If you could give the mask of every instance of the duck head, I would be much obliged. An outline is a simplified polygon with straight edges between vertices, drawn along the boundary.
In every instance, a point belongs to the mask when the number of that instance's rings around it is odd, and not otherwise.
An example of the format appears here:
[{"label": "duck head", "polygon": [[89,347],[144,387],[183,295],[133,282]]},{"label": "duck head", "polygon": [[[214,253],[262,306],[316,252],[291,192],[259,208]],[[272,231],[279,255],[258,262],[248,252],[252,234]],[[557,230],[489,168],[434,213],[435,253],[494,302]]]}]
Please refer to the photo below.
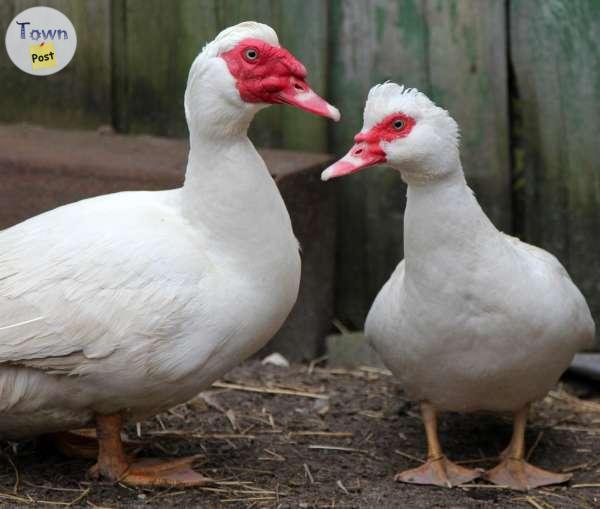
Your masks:
[{"label": "duck head", "polygon": [[309,112],[338,121],[340,117],[339,111],[315,93],[306,82],[307,72],[303,64],[284,48],[280,46],[275,31],[267,25],[255,22],[244,22],[224,30],[211,42],[207,44],[192,64],[185,95],[186,117],[191,130],[205,129],[218,134],[223,134],[228,131],[246,128],[257,111],[271,104],[288,104]]},{"label": "duck head", "polygon": [[344,157],[323,171],[321,176],[322,180],[348,175],[378,164],[386,164],[400,171],[404,180],[409,183],[436,179],[453,171],[458,167],[458,126],[445,110],[436,106],[427,96],[415,89],[408,89],[394,83],[387,82],[373,87],[369,92],[364,111],[364,121],[362,129],[354,138],[355,144]]}]

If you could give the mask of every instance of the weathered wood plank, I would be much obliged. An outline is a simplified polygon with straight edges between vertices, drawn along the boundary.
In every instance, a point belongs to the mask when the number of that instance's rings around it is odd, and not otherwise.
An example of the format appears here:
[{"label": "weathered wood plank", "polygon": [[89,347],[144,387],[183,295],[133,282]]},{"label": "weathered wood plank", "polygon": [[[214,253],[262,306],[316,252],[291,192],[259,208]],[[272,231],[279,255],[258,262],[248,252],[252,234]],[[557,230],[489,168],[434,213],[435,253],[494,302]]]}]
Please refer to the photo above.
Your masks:
[{"label": "weathered wood plank", "polygon": [[588,300],[597,323],[600,323],[600,236],[600,173],[598,169],[597,142],[600,125],[600,4],[594,0],[557,0],[550,2],[539,0],[516,0],[510,3],[510,44],[515,76],[516,107],[520,124],[516,126],[517,144],[514,158],[518,174],[520,213],[518,227],[524,239],[549,250],[563,262]]},{"label": "weathered wood plank", "polygon": [[123,3],[116,1],[113,5],[116,12],[113,16],[113,41],[122,42],[122,47],[114,47],[115,97],[118,105],[115,120],[120,131],[149,133],[173,136],[183,136],[186,132],[183,98],[190,65],[205,43],[213,38],[217,32],[215,0],[184,0],[167,4],[159,0],[127,0]]},{"label": "weathered wood plank", "polygon": [[[327,92],[328,65],[327,58],[328,53],[327,48],[327,3],[320,0],[287,0],[281,10],[279,24],[277,29],[281,44],[299,58],[308,70],[308,81],[311,87],[321,96],[325,96]],[[288,106],[281,110],[282,146],[289,149],[312,151],[323,151],[327,149],[328,142],[327,135],[327,120]],[[306,14],[310,12],[310,22],[298,22],[302,19],[306,19]]]},{"label": "weathered wood plank", "polygon": [[[426,56],[426,29],[422,4],[419,0],[370,0],[366,2],[358,0],[340,0],[331,3],[331,43],[333,50],[331,72],[332,101],[342,110],[342,123],[331,128],[333,148],[340,155],[350,148],[353,138],[362,126],[362,114],[367,93],[371,86],[388,79],[427,91],[428,87]],[[333,183],[338,189],[338,227],[336,313],[349,327],[362,328],[365,317],[374,297],[403,255],[402,245],[403,213],[405,202],[405,187],[398,174],[389,169],[370,169],[356,175]]]},{"label": "weathered wood plank", "polygon": [[48,0],[43,2],[34,0],[7,0],[0,3],[0,25],[4,30],[16,15],[27,8],[38,5],[56,8],[67,16],[74,25],[78,35],[78,46],[74,58],[67,67],[56,74],[44,77],[29,75],[16,68],[8,58],[4,49],[0,64],[0,122],[26,122],[43,124],[56,127],[94,127],[111,122],[111,76],[110,53],[110,0]]},{"label": "weathered wood plank", "polygon": [[505,231],[511,232],[511,182],[509,136],[508,101],[507,42],[505,2],[500,1],[457,0],[438,0],[427,2],[427,17],[429,40],[429,75],[432,99],[449,111],[458,123],[461,131],[461,158],[469,184],[474,190],[483,208],[495,225]]}]

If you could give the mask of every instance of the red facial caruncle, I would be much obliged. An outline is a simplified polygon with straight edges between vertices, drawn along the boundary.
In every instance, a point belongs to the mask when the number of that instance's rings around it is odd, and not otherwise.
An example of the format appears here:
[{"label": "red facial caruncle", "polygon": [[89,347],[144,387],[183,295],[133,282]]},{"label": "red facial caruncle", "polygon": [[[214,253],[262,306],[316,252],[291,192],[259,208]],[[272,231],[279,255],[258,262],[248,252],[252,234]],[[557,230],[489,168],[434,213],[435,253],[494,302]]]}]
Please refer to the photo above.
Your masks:
[{"label": "red facial caruncle", "polygon": [[309,112],[330,118],[336,121],[340,118],[339,111],[316,94],[305,81],[307,74],[305,67],[288,51],[284,48],[273,46],[264,41],[257,39],[248,38],[240,42],[232,49],[222,54],[230,72],[236,81],[236,85],[242,100],[251,103],[279,104],[284,103],[292,105]]},{"label": "red facial caruncle", "polygon": [[354,137],[355,144],[344,157],[323,171],[321,178],[325,180],[353,173],[370,166],[386,162],[386,155],[381,146],[381,142],[389,142],[408,136],[415,124],[415,120],[401,111],[387,116],[368,131],[359,133]]}]

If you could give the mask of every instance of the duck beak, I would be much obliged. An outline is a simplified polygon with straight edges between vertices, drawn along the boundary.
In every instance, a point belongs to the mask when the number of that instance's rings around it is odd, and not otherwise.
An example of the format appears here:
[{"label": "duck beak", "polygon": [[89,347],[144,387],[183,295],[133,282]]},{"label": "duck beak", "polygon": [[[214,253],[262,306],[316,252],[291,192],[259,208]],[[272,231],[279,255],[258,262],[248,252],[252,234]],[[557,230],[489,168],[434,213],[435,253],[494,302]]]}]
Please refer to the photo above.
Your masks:
[{"label": "duck beak", "polygon": [[326,181],[332,178],[339,177],[357,172],[365,168],[382,163],[386,162],[386,155],[377,144],[369,144],[362,142],[354,145],[346,155],[335,163],[324,170],[321,175],[321,180]]},{"label": "duck beak", "polygon": [[330,104],[313,91],[304,80],[293,76],[288,86],[276,94],[276,101],[291,105],[308,112],[321,116],[329,118],[337,122],[340,118],[340,114],[339,110]]}]

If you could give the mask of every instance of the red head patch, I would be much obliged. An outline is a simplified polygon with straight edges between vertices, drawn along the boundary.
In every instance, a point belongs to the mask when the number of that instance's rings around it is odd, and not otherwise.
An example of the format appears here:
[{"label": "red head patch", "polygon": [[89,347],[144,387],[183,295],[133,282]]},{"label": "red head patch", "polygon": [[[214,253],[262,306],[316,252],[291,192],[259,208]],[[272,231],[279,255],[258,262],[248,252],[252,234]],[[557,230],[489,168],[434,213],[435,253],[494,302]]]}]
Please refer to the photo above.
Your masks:
[{"label": "red head patch", "polygon": [[415,120],[411,117],[401,112],[398,112],[387,116],[368,131],[364,133],[358,133],[355,137],[355,143],[379,144],[382,141],[390,142],[395,139],[405,137],[409,134],[415,124]]},{"label": "red head patch", "polygon": [[381,142],[390,142],[396,139],[408,136],[415,124],[415,120],[401,111],[387,116],[368,131],[359,133],[354,138],[355,144],[343,158],[326,169],[321,176],[323,180],[356,172],[367,167],[386,162],[386,155],[381,146]]},{"label": "red head patch", "polygon": [[263,40],[248,38],[240,42],[232,49],[222,54],[230,72],[236,81],[236,85],[242,100],[251,103],[265,103],[269,104],[286,103],[311,112],[337,120],[339,119],[339,112],[316,94],[311,89],[305,81],[307,74],[305,67],[290,52],[283,48],[270,45]]}]

